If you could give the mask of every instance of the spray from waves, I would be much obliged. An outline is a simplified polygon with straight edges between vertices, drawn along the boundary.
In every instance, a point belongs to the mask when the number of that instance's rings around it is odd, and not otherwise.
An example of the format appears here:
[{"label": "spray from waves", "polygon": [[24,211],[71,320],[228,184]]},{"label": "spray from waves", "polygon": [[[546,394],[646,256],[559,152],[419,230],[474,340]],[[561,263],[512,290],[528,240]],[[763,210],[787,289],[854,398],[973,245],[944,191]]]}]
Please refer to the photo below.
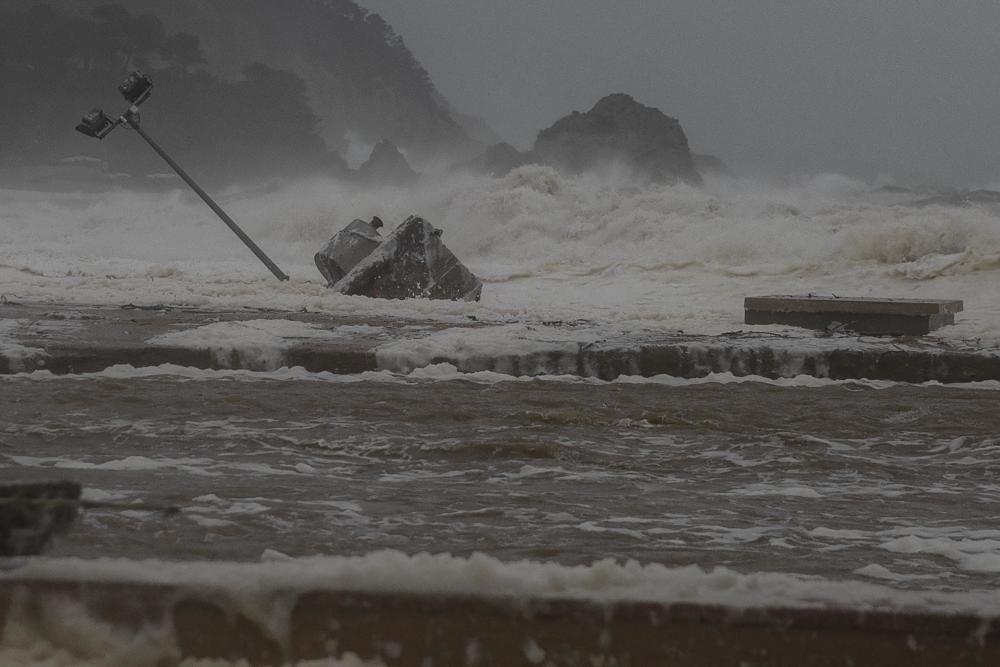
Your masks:
[{"label": "spray from waves", "polygon": [[[685,186],[634,188],[626,173],[617,179],[588,176],[567,178],[547,167],[530,166],[516,170],[504,179],[455,193],[440,214],[449,229],[454,228],[464,249],[483,262],[510,268],[515,276],[541,275],[556,271],[587,275],[612,271],[665,272],[681,269],[744,277],[870,271],[921,278],[933,277],[934,267],[957,272],[993,268],[1000,249],[995,213],[983,208],[911,207],[895,201],[880,201],[865,184],[832,175],[821,176],[794,186],[774,188],[747,183],[722,182],[700,189]],[[911,265],[918,262],[930,263],[922,273]],[[953,256],[965,254],[968,261],[956,265]]]},{"label": "spray from waves", "polygon": [[[340,309],[361,306],[327,294],[311,259],[317,248],[352,219],[380,215],[390,226],[411,214],[422,215],[444,230],[445,243],[486,282],[485,316],[649,320],[692,329],[702,316],[725,328],[739,322],[739,297],[752,292],[784,290],[905,296],[928,287],[961,298],[977,283],[976,273],[1000,269],[1000,238],[996,211],[984,206],[909,205],[927,194],[873,189],[864,183],[836,175],[822,175],[779,186],[746,181],[710,181],[705,187],[638,185],[630,173],[617,167],[598,175],[567,176],[551,168],[531,164],[498,179],[459,173],[429,177],[409,188],[368,188],[319,179],[226,191],[218,197],[225,208],[294,280],[279,286],[210,211],[187,191],[44,194],[0,189],[0,275],[5,292],[26,298],[97,302],[138,300],[217,305],[247,304]],[[482,314],[471,306],[420,305],[433,313]],[[1000,318],[1000,299],[978,305]]]},{"label": "spray from waves", "polygon": [[[848,264],[888,267],[916,262],[929,257],[974,253],[985,262],[965,262],[967,271],[984,267],[1000,255],[997,215],[984,208],[913,207],[879,202],[865,184],[829,174],[781,189],[728,181],[699,189],[682,185],[638,187],[626,172],[566,177],[551,167],[525,166],[500,179],[454,174],[410,188],[367,189],[333,182],[309,181],[259,190],[233,190],[223,194],[224,205],[245,228],[288,264],[309,266],[314,250],[352,218],[376,215],[397,223],[410,214],[421,214],[445,230],[448,245],[501,280],[504,275],[537,275],[559,270],[588,273],[613,268],[638,271],[664,271],[688,267],[747,275],[842,269]],[[111,192],[95,195],[47,195],[0,190],[5,237],[0,250],[8,259],[18,254],[26,265],[44,271],[46,259],[100,261],[183,267],[208,262],[248,263],[244,250],[200,202],[181,190],[160,193]]]}]

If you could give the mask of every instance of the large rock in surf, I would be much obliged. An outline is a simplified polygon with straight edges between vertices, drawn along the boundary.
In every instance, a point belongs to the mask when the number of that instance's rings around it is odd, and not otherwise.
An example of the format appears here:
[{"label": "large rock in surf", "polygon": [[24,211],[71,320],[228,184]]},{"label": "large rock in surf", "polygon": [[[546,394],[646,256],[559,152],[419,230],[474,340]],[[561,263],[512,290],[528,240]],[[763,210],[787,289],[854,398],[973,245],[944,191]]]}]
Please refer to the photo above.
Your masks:
[{"label": "large rock in surf", "polygon": [[701,177],[695,166],[686,136],[678,120],[667,116],[657,109],[642,105],[626,94],[612,94],[602,99],[587,113],[574,112],[539,133],[532,154],[535,161],[575,172],[591,170],[616,161],[629,166],[654,182],[671,183],[679,180],[692,184],[701,184]]},{"label": "large rock in surf", "polygon": [[410,216],[391,233],[380,245],[331,287],[344,294],[391,299],[419,298],[479,301],[483,284],[451,252],[441,240],[441,231],[420,217]]},{"label": "large rock in surf", "polygon": [[408,185],[417,180],[418,176],[396,145],[386,139],[375,145],[369,158],[359,169],[359,176],[363,182],[373,185]]}]

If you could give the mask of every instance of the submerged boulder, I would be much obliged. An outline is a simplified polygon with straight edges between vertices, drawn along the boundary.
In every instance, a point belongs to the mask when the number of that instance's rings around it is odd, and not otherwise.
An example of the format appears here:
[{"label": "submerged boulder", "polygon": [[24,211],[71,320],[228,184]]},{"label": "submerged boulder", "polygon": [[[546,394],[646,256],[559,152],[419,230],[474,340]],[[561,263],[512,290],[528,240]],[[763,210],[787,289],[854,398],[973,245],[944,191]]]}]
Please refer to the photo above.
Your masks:
[{"label": "submerged boulder", "polygon": [[701,177],[696,168],[687,138],[678,120],[667,116],[657,109],[642,105],[627,94],[613,94],[602,99],[587,113],[574,112],[539,133],[531,155],[535,161],[575,172],[591,170],[613,162],[621,162],[655,182],[672,183],[679,180],[692,184],[701,184]]},{"label": "submerged boulder", "polygon": [[383,242],[331,287],[344,294],[391,299],[419,298],[478,301],[482,291],[482,282],[459,261],[441,240],[442,232],[420,217],[410,216],[385,238]]}]

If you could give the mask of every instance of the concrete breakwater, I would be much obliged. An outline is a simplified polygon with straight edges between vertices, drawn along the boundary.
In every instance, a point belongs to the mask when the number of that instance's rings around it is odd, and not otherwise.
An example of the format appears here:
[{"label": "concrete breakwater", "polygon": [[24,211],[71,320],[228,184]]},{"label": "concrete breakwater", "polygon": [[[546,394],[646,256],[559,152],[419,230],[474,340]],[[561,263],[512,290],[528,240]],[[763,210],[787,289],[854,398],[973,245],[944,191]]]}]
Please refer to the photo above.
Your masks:
[{"label": "concrete breakwater", "polygon": [[220,311],[175,308],[95,307],[8,304],[0,306],[0,371],[4,374],[45,370],[58,374],[96,372],[117,365],[144,367],[168,364],[209,369],[273,370],[282,367],[301,367],[310,372],[353,373],[382,370],[406,373],[432,364],[449,363],[462,372],[490,371],[518,376],[569,375],[610,380],[623,376],[698,378],[714,373],[782,379],[803,375],[821,378],[953,383],[1000,380],[1000,350],[932,338],[881,338],[840,335],[826,336],[798,329],[780,332],[740,331],[714,336],[607,330],[592,323],[489,323],[466,320],[421,322],[383,318],[378,321],[319,313],[250,310]]},{"label": "concrete breakwater", "polygon": [[[19,634],[72,639],[73,634],[56,631],[65,612],[85,610],[90,623],[108,636],[116,632],[123,651],[141,641],[150,664],[172,664],[182,658],[229,660],[251,665],[276,665],[348,655],[390,666],[543,664],[557,666],[686,664],[823,665],[986,665],[1000,660],[1000,645],[993,619],[969,614],[936,614],[897,610],[853,610],[822,608],[742,608],[717,605],[443,594],[273,589],[247,609],[247,598],[218,589],[113,581],[13,580],[0,581],[0,628],[16,623]],[[99,643],[91,642],[85,646],[92,654]],[[72,651],[79,647],[69,644],[59,648]]]}]

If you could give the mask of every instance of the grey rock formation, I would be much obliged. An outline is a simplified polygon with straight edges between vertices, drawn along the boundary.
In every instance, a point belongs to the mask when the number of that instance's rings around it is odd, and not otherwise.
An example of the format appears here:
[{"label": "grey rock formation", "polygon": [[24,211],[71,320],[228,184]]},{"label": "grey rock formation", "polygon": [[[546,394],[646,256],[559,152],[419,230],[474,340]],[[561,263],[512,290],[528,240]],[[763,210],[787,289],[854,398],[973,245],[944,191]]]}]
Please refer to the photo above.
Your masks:
[{"label": "grey rock formation", "polygon": [[424,298],[434,299],[478,301],[482,290],[482,282],[465,267],[441,241],[441,231],[421,218],[411,215],[386,237],[385,241],[334,285],[333,289],[345,294],[391,299]]},{"label": "grey rock formation", "polygon": [[460,168],[496,177],[503,177],[513,169],[532,162],[532,156],[528,153],[522,153],[509,143],[501,142],[490,147],[480,155],[465,164],[460,165]]},{"label": "grey rock formation", "polygon": [[405,157],[392,142],[384,140],[375,145],[369,158],[359,169],[359,177],[365,183],[375,185],[405,185],[415,182],[419,175],[412,169]]},{"label": "grey rock formation", "polygon": [[685,133],[676,119],[667,116],[657,109],[642,105],[626,94],[612,94],[602,99],[587,113],[574,112],[539,133],[532,153],[533,161],[558,167],[575,173],[595,169],[611,162],[622,162],[654,182],[671,183],[679,180],[693,184],[701,184],[701,177],[695,166]]},{"label": "grey rock formation", "polygon": [[733,177],[734,175],[727,165],[719,158],[711,155],[693,153],[693,158],[695,166],[699,173],[703,175],[710,175],[729,177]]},{"label": "grey rock formation", "polygon": [[919,207],[938,206],[967,208],[977,206],[994,209],[1000,206],[1000,192],[992,190],[980,189],[978,190],[956,191],[940,193],[930,197],[924,198],[910,204],[912,206]]}]

